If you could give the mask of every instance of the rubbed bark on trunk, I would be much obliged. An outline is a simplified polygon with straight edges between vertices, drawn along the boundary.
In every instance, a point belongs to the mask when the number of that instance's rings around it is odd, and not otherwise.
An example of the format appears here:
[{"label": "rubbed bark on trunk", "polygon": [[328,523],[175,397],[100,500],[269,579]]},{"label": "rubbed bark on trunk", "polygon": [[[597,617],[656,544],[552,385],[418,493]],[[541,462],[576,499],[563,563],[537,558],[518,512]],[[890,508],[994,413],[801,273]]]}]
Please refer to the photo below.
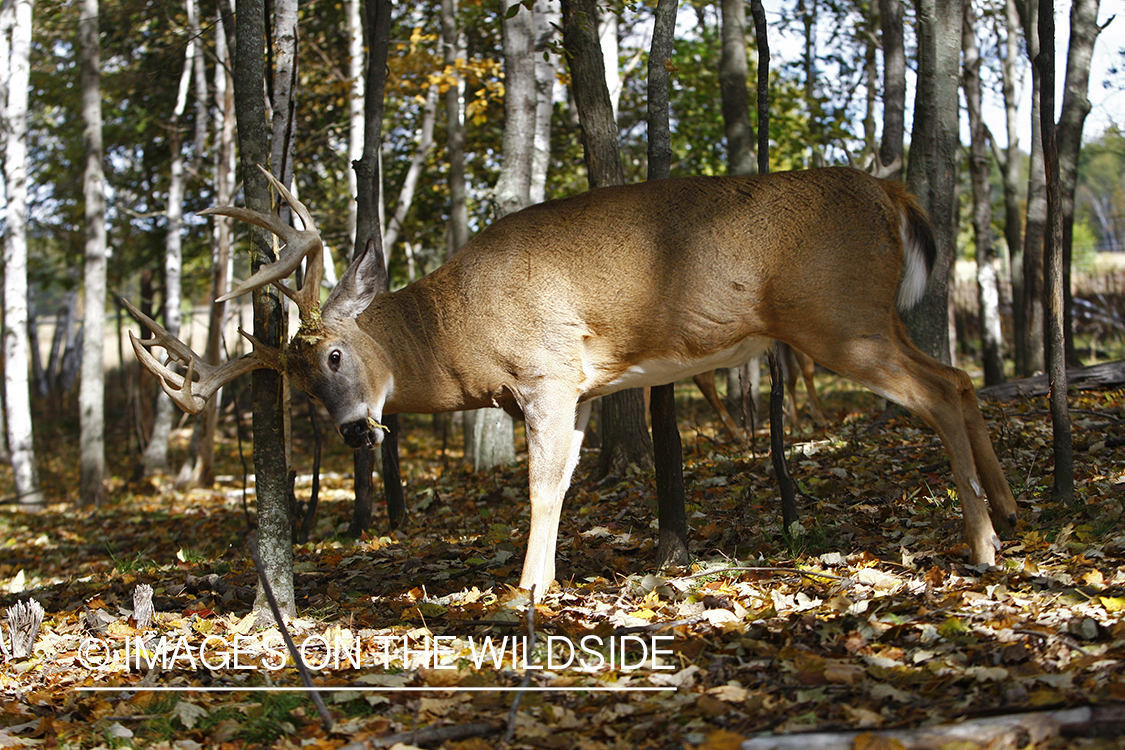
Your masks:
[{"label": "rubbed bark on trunk", "polygon": [[985,385],[1003,382],[1002,339],[1000,325],[999,292],[995,267],[991,223],[992,213],[988,134],[981,112],[982,92],[979,72],[981,62],[976,41],[976,16],[970,0],[966,0],[964,7],[963,45],[964,65],[962,84],[966,99],[971,137],[969,164],[972,195],[972,217],[977,259],[977,283],[981,332],[982,361]]},{"label": "rubbed bark on trunk", "polygon": [[103,165],[102,122],[100,95],[100,49],[98,25],[99,0],[83,0],[79,22],[79,56],[81,79],[85,164],[84,187],[86,237],[85,249],[83,342],[79,398],[81,471],[80,476],[80,502],[84,505],[101,505],[105,500],[105,479],[104,410],[105,382],[103,346],[105,323],[106,269],[105,184]]},{"label": "rubbed bark on trunk", "polygon": [[960,159],[960,144],[958,122],[962,11],[961,0],[917,0],[919,64],[918,82],[907,181],[934,225],[937,254],[923,300],[903,317],[914,342],[923,351],[943,362],[950,364],[948,296],[948,282],[956,245],[958,166]]},{"label": "rubbed bark on trunk", "polygon": [[[566,0],[562,3],[564,38],[572,79],[572,91],[579,114],[588,177],[591,188],[623,184],[624,178],[618,143],[618,131],[605,81],[604,63],[597,33],[597,9],[594,0]],[[603,476],[622,471],[630,464],[649,466],[652,462],[652,447],[645,424],[643,394],[638,388],[615,393],[603,398],[599,428],[602,445],[598,474]]]}]

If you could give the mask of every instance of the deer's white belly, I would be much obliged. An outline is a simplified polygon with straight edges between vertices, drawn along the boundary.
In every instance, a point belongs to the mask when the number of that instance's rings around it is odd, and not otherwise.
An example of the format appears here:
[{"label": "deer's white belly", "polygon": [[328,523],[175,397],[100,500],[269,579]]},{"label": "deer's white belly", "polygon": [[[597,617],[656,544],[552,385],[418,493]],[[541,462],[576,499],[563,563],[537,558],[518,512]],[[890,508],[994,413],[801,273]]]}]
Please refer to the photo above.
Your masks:
[{"label": "deer's white belly", "polygon": [[589,392],[587,396],[592,398],[628,388],[661,385],[719,368],[726,368],[739,366],[755,356],[764,352],[771,343],[772,339],[751,337],[743,340],[734,346],[701,358],[689,361],[658,359],[646,360],[632,366],[612,381]]}]

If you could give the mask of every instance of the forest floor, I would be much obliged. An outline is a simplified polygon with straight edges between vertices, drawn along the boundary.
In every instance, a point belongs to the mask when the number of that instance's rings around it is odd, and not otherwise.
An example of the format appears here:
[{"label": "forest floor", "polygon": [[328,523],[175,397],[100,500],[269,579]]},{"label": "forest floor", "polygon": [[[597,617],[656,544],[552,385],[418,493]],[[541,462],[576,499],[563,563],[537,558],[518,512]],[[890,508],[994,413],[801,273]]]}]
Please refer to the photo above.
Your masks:
[{"label": "forest floor", "polygon": [[[946,458],[935,435],[915,418],[898,418],[873,430],[877,401],[826,376],[818,380],[831,425],[790,436],[792,472],[800,486],[801,531],[790,545],[781,537],[778,495],[761,432],[750,450],[726,441],[695,391],[678,389],[693,563],[678,570],[654,571],[655,505],[651,471],[595,481],[596,451],[585,451],[561,519],[557,589],[534,594],[534,646],[527,639],[528,593],[516,590],[528,531],[526,454],[513,467],[473,475],[423,418],[407,419],[401,450],[409,516],[401,529],[387,533],[385,511],[377,506],[372,533],[359,540],[344,538],[351,511],[350,455],[336,435],[326,435],[319,508],[311,542],[295,548],[299,617],[288,624],[335,723],[327,731],[305,692],[262,689],[301,686],[275,626],[249,617],[256,577],[246,546],[249,531],[242,482],[251,447],[228,433],[220,444],[220,484],[206,491],[175,492],[167,479],[127,480],[136,459],[126,436],[112,441],[110,502],[96,509],[76,508],[76,426],[56,419],[37,435],[49,509],[34,516],[0,505],[0,607],[32,597],[47,611],[33,657],[6,660],[0,669],[0,747],[376,747],[381,736],[418,731],[404,746],[497,747],[514,716],[509,748],[733,748],[762,733],[891,729],[1057,708],[1125,703],[1125,392],[1073,393],[1077,498],[1068,505],[1052,499],[1051,427],[1045,398],[982,405],[998,452],[1022,512],[995,569],[970,566]],[[153,587],[156,619],[144,634],[131,621],[134,589],[143,582]],[[1112,747],[1120,739],[1035,741],[1024,736],[1025,747]],[[294,455],[298,473],[311,470],[311,446],[302,439]],[[430,734],[435,727],[458,727],[459,740]],[[307,499],[310,483],[301,477],[296,495]],[[0,474],[0,491],[10,492],[10,475]]]}]

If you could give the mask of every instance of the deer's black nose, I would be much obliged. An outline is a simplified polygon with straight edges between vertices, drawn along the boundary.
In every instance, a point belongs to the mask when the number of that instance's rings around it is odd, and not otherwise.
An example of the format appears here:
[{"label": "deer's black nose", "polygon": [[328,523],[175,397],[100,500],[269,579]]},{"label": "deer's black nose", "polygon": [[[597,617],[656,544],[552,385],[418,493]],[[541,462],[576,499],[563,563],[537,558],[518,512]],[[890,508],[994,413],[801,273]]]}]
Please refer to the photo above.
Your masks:
[{"label": "deer's black nose", "polygon": [[342,425],[339,430],[346,444],[353,448],[367,447],[381,443],[382,430],[372,429],[368,420],[358,420]]}]

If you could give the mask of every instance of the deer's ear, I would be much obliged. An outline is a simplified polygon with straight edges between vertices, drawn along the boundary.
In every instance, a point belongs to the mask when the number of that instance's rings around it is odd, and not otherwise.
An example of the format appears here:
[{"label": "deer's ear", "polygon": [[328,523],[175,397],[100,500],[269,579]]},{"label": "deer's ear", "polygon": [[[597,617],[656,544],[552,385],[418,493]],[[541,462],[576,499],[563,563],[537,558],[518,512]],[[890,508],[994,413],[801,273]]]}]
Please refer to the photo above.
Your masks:
[{"label": "deer's ear", "polygon": [[355,318],[369,306],[377,295],[386,291],[388,287],[388,277],[382,253],[376,241],[372,239],[367,242],[362,254],[353,261],[344,275],[331,293],[324,306],[324,315],[336,318]]}]

